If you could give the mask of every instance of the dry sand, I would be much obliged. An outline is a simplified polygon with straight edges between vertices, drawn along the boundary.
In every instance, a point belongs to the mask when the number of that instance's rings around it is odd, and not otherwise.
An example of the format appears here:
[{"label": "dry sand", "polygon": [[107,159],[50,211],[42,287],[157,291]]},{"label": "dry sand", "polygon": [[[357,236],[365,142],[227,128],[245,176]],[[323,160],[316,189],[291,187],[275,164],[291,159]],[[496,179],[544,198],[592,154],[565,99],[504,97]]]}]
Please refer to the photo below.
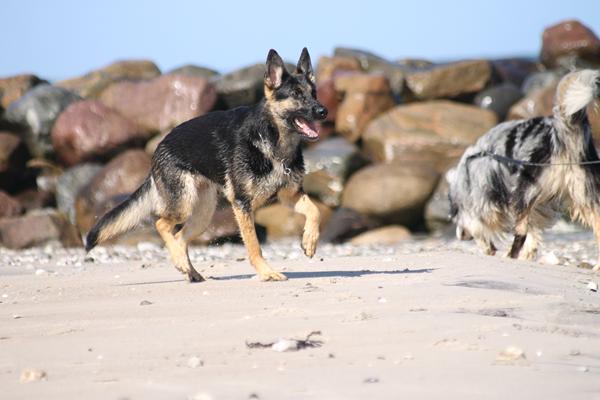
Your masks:
[{"label": "dry sand", "polygon": [[[82,262],[83,253],[79,251],[46,258],[43,265],[30,258],[26,269],[22,264],[0,266],[0,399],[381,399],[422,398],[501,399],[600,399],[600,293],[587,289],[589,280],[599,282],[599,276],[576,266],[541,265],[473,254],[472,249],[416,249],[402,245],[353,257],[351,251],[323,247],[314,260],[278,256],[275,250],[269,251],[274,266],[286,271],[289,281],[266,284],[253,279],[247,261],[234,259],[244,254],[241,247],[232,245],[222,259],[202,258],[208,249],[196,249],[194,258],[199,269],[214,279],[191,285],[169,265],[163,250],[156,250],[153,263],[133,256],[131,260]],[[292,352],[277,352],[269,348],[249,349],[245,342],[271,342],[281,338],[301,338],[312,331],[321,331],[321,346]],[[21,384],[21,373],[29,368],[45,371],[46,378]]]}]

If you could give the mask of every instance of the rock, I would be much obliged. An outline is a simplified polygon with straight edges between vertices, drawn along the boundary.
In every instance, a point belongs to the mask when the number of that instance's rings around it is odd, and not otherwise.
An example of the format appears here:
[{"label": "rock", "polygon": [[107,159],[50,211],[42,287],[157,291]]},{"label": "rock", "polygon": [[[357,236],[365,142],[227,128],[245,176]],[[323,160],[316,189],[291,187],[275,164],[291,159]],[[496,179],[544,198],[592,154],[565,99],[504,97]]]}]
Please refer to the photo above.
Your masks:
[{"label": "rock", "polygon": [[366,164],[366,160],[362,157],[358,148],[344,139],[339,137],[321,141],[314,146],[304,151],[304,156],[306,172],[303,183],[303,187],[305,192],[317,198],[328,206],[333,207],[339,206],[344,183],[349,175]]},{"label": "rock", "polygon": [[424,216],[427,229],[434,232],[445,230],[451,223],[450,214],[449,189],[448,181],[444,178],[441,178],[433,194],[427,203]]},{"label": "rock", "polygon": [[238,241],[242,239],[239,236],[239,229],[231,207],[226,201],[222,201],[222,205],[216,209],[211,222],[207,229],[198,237],[193,240],[193,244],[217,244],[226,241]]},{"label": "rock", "polygon": [[507,119],[526,119],[541,116],[548,116],[552,115],[552,111],[556,89],[556,84],[543,89],[535,90],[512,106],[508,112]]},{"label": "rock", "polygon": [[355,73],[339,76],[335,80],[335,88],[337,92],[343,93],[343,99],[337,111],[336,122],[336,131],[350,141],[354,142],[360,139],[362,133],[367,124],[374,118],[383,112],[393,107],[395,104],[389,83],[385,76],[378,74],[364,74]]},{"label": "rock", "polygon": [[492,69],[493,73],[492,80],[501,83],[512,84],[520,88],[525,79],[530,75],[541,70],[541,66],[539,62],[523,58],[509,58],[507,59],[497,59],[491,61]]},{"label": "rock", "polygon": [[497,362],[506,363],[513,363],[518,361],[522,361],[526,360],[526,356],[524,351],[518,347],[512,346],[508,346],[501,352],[497,355],[496,360]]},{"label": "rock", "polygon": [[48,191],[29,188],[16,194],[15,197],[19,202],[22,206],[25,212],[51,207],[55,206],[55,200],[54,193]]},{"label": "rock", "polygon": [[411,67],[403,66],[399,64],[391,62],[379,56],[367,51],[339,47],[334,50],[335,56],[340,57],[353,58],[358,61],[360,66],[363,71],[371,73],[381,73],[387,77],[395,99],[398,100],[402,97],[404,87],[406,72],[413,68]]},{"label": "rock", "polygon": [[499,120],[504,120],[511,106],[523,97],[521,90],[518,87],[511,83],[503,83],[498,85],[485,89],[477,94],[474,101],[475,105],[495,112]]},{"label": "rock", "polygon": [[23,212],[23,208],[18,200],[11,196],[7,193],[1,190],[0,191],[0,218],[6,217],[10,217],[19,215]]},{"label": "rock", "polygon": [[379,162],[427,163],[433,166],[440,174],[458,160],[467,146],[474,143],[482,135],[497,123],[496,115],[488,110],[483,110],[477,107],[444,100],[433,101],[396,106],[375,119],[367,126],[363,135],[363,148],[366,154],[373,160]]},{"label": "rock", "polygon": [[185,121],[210,111],[215,103],[216,99],[215,87],[206,80],[201,78],[177,75],[164,75],[151,80],[135,82],[123,81],[115,83],[107,87],[99,96],[99,100],[109,107],[115,110],[138,125],[141,130],[149,135],[167,131]]},{"label": "rock", "polygon": [[[275,203],[258,209],[255,214],[255,222],[265,227],[267,231],[267,237],[273,239],[292,236],[296,237],[301,235],[303,231],[305,220],[304,216],[295,212],[292,208],[279,203]],[[332,212],[328,207],[317,201],[312,200],[318,208],[321,214],[321,227],[326,225]]]},{"label": "rock", "polygon": [[106,159],[128,145],[142,144],[147,135],[132,122],[96,100],[83,100],[71,104],[58,116],[51,133],[53,146],[58,157],[65,165],[70,166],[86,161]]},{"label": "rock", "polygon": [[449,97],[455,97],[462,94],[477,92],[483,88],[489,80],[491,76],[491,66],[489,62],[485,60],[472,60],[440,65],[435,66],[429,69],[408,74],[406,81],[408,87],[417,99],[424,100]]},{"label": "rock", "polygon": [[350,208],[386,223],[406,225],[414,225],[422,220],[424,207],[437,185],[439,174],[432,168],[414,166],[402,164],[379,164],[363,168],[350,177],[344,189],[342,200],[342,207]]},{"label": "rock", "polygon": [[34,75],[28,74],[23,74],[0,79],[0,109],[7,109],[12,103],[20,98],[28,91],[35,86],[42,83],[48,83]]},{"label": "rock", "polygon": [[335,57],[323,56],[319,58],[316,73],[316,80],[318,84],[320,84],[330,80],[333,80],[335,76],[341,72],[360,72],[362,69],[358,60],[353,57]]},{"label": "rock", "polygon": [[406,227],[399,225],[391,225],[371,230],[360,234],[351,239],[350,243],[354,245],[363,245],[380,244],[391,245],[402,241],[411,239],[412,236],[410,232]]},{"label": "rock", "polygon": [[335,210],[331,215],[327,224],[322,224],[322,230],[320,240],[325,243],[340,243],[361,233],[377,226],[378,224],[375,220],[355,210],[341,207]]},{"label": "rock", "polygon": [[21,138],[8,132],[0,131],[0,189],[13,192],[23,186],[22,184],[30,183],[31,179],[27,179],[28,171],[26,171],[26,163],[29,157],[27,150]]},{"label": "rock", "polygon": [[101,164],[88,163],[71,167],[58,177],[56,188],[56,201],[58,209],[67,216],[71,223],[76,224],[75,201],[78,194],[83,188],[91,182],[94,177],[102,168]]},{"label": "rock", "polygon": [[151,162],[150,157],[142,150],[129,150],[122,153],[113,159],[96,174],[91,182],[80,191],[75,202],[75,209],[77,226],[80,232],[88,232],[97,219],[109,210],[124,200],[140,186],[149,174]]},{"label": "rock", "polygon": [[43,210],[20,216],[0,219],[0,243],[4,246],[13,249],[20,249],[29,247],[42,245],[51,241],[60,241],[63,246],[70,247],[81,246],[82,242],[80,237],[74,226],[69,223],[65,216],[58,212],[51,210]]},{"label": "rock", "polygon": [[38,158],[51,158],[54,152],[51,141],[50,133],[56,119],[61,112],[70,104],[81,99],[79,96],[65,89],[45,84],[40,84],[29,91],[18,100],[12,103],[5,113],[5,119],[18,127],[21,131],[26,145],[31,155]]},{"label": "rock", "polygon": [[576,20],[566,20],[545,29],[542,38],[542,47],[540,57],[543,63],[549,67],[555,67],[561,65],[566,58],[580,58],[600,65],[600,40],[591,29]]},{"label": "rock", "polygon": [[47,377],[47,373],[43,370],[39,369],[27,368],[22,371],[20,375],[20,382],[25,383],[37,381],[48,378]]},{"label": "rock", "polygon": [[215,82],[218,98],[218,107],[228,109],[246,105],[252,105],[259,101],[264,96],[263,79],[264,81],[265,66],[262,62],[261,63],[246,67],[222,76]]},{"label": "rock", "polygon": [[144,60],[127,60],[123,61],[118,61],[101,68],[90,72],[83,76],[61,81],[56,83],[57,86],[65,88],[76,93],[85,98],[95,98],[106,88],[111,84],[123,80],[144,80],[156,78],[160,75],[160,71],[156,65],[152,61]]},{"label": "rock", "polygon": [[212,78],[216,77],[220,74],[218,72],[212,69],[204,67],[189,64],[173,69],[166,74],[173,75],[180,75],[201,78],[208,80]]},{"label": "rock", "polygon": [[326,107],[328,111],[326,121],[330,122],[334,122],[337,114],[337,110],[340,100],[339,96],[335,88],[334,79],[326,79],[328,80],[319,81],[317,85],[317,97],[318,101]]},{"label": "rock", "polygon": [[522,85],[521,90],[525,95],[529,95],[536,91],[550,87],[556,87],[562,75],[559,71],[553,70],[548,71],[537,72],[530,75],[525,79]]}]

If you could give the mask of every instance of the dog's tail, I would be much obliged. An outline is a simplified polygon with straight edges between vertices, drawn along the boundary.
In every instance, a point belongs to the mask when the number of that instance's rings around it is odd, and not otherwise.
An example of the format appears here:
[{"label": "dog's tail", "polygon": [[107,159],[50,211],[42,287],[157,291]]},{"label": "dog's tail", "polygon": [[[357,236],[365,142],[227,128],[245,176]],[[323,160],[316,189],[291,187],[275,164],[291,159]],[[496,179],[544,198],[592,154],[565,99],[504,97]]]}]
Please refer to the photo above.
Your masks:
[{"label": "dog's tail", "polygon": [[86,251],[89,251],[98,244],[130,230],[140,223],[142,219],[150,215],[154,208],[154,197],[155,189],[149,176],[140,187],[126,200],[107,213],[101,218],[96,223],[89,232],[86,238]]},{"label": "dog's tail", "polygon": [[600,71],[588,69],[572,72],[564,76],[560,81],[557,88],[555,104],[553,111],[554,117],[565,123],[569,124],[574,116],[596,100],[600,93]]}]

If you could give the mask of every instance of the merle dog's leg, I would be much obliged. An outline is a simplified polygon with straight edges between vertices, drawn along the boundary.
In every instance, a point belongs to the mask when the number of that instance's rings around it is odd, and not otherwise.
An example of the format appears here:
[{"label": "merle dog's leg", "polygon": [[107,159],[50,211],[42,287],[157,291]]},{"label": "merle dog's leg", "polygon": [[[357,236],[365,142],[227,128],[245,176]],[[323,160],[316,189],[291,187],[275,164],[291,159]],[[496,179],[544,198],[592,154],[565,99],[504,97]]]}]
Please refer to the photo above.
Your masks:
[{"label": "merle dog's leg", "polygon": [[238,224],[243,241],[248,252],[250,264],[255,268],[260,279],[264,281],[280,281],[288,279],[284,274],[272,270],[263,257],[259,242],[256,234],[253,215],[251,210],[247,210],[244,206],[233,202],[232,206],[234,214]]},{"label": "merle dog's leg", "polygon": [[599,271],[600,269],[600,213],[598,213],[595,209],[593,212],[593,220],[592,220],[595,237],[597,242],[598,250],[598,258],[596,264],[593,268],[593,271]]},{"label": "merle dog's leg", "polygon": [[319,237],[320,213],[316,206],[307,195],[299,191],[298,187],[292,188],[284,188],[278,192],[278,197],[283,204],[294,207],[294,211],[305,216],[305,222],[301,246],[306,256],[312,258],[315,254]]}]

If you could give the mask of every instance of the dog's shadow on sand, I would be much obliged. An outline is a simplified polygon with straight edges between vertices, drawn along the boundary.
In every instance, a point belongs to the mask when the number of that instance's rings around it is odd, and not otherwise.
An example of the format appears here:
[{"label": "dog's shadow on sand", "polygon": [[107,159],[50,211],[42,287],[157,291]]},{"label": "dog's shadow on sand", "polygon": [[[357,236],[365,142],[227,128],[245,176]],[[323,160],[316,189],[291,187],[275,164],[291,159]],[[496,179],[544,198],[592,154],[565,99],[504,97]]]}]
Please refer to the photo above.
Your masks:
[{"label": "dog's shadow on sand", "polygon": [[[370,269],[358,270],[341,270],[319,271],[300,271],[296,272],[292,271],[282,271],[289,280],[297,279],[326,278],[352,278],[370,275],[386,275],[409,274],[431,273],[436,269],[432,268],[412,269],[404,268],[406,269],[388,270],[374,270]],[[219,276],[211,276],[210,279],[214,280],[225,281],[230,280],[249,279],[253,278],[255,274],[239,274],[241,275]]]}]

